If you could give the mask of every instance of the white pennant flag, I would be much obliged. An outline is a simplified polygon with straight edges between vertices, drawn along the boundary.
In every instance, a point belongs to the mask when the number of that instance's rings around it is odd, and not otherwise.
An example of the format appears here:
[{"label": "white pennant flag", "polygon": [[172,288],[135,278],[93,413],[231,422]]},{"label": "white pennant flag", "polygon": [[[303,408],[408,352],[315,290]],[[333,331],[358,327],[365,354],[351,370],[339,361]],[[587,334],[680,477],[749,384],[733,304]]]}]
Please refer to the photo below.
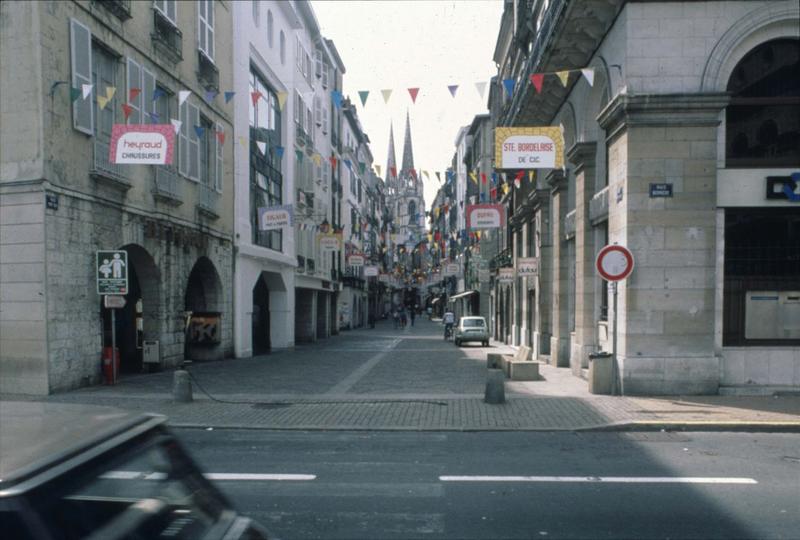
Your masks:
[{"label": "white pennant flag", "polygon": [[82,96],[85,101],[91,93],[93,88],[93,84],[83,84],[82,87]]},{"label": "white pennant flag", "polygon": [[485,90],[487,82],[478,82],[476,83],[475,84],[476,88],[482,99],[484,96]]},{"label": "white pennant flag", "polygon": [[262,154],[266,154],[266,142],[258,141],[256,143],[259,149]]},{"label": "white pennant flag", "polygon": [[586,78],[589,85],[593,87],[594,75],[594,69],[592,68],[585,68],[580,70],[585,78]]},{"label": "white pennant flag", "polygon": [[191,93],[191,91],[183,90],[184,91],[179,91],[179,106],[183,104],[189,96]]},{"label": "white pennant flag", "polygon": [[178,120],[174,119],[170,119],[170,121],[173,127],[176,134],[180,131],[182,124],[182,122]]}]

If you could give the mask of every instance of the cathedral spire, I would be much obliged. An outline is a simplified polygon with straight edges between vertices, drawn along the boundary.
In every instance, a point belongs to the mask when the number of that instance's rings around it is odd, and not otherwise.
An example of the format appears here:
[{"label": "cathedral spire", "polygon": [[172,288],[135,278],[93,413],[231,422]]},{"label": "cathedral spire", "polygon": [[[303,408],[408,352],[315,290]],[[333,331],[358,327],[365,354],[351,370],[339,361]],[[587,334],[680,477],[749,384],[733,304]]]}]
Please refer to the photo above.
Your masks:
[{"label": "cathedral spire", "polygon": [[414,169],[414,164],[411,138],[410,119],[409,112],[407,111],[405,134],[403,153],[402,170],[405,175],[410,176],[411,174],[410,170]]},{"label": "cathedral spire", "polygon": [[[393,135],[393,127],[390,122],[390,129],[389,144],[387,161],[386,174],[386,178],[387,182],[392,182],[396,179],[397,173],[396,169],[395,148],[394,140]],[[393,174],[393,168],[395,171]]]}]

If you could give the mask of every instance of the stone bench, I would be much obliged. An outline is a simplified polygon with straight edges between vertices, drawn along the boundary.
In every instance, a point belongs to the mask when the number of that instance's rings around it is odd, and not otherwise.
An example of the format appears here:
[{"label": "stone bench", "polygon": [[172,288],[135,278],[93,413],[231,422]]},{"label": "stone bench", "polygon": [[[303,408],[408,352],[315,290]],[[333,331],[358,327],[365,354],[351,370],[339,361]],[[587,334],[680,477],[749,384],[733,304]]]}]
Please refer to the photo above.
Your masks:
[{"label": "stone bench", "polygon": [[530,360],[531,350],[528,346],[520,346],[515,355],[507,355],[495,353],[489,353],[487,357],[487,367],[490,369],[502,369],[506,376],[510,380],[518,380],[527,381],[539,379],[539,362]]}]

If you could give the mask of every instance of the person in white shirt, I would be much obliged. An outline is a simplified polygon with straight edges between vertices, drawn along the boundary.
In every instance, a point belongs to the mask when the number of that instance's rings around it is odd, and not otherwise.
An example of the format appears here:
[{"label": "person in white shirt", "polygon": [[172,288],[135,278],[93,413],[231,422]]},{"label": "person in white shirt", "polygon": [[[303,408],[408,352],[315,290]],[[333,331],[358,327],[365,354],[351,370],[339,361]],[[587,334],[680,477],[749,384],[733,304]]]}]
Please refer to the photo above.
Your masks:
[{"label": "person in white shirt", "polygon": [[442,321],[445,326],[444,335],[444,339],[447,339],[451,335],[453,326],[455,322],[455,316],[453,312],[448,308],[444,314]]}]

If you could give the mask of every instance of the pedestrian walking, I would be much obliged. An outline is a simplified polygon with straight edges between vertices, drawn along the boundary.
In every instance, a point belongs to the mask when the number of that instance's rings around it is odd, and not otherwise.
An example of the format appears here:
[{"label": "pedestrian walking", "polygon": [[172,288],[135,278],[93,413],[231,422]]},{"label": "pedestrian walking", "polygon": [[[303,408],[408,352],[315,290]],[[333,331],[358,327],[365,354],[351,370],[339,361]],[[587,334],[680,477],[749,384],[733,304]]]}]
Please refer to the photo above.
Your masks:
[{"label": "pedestrian walking", "polygon": [[397,329],[399,324],[399,314],[397,309],[394,309],[392,313],[394,328]]},{"label": "pedestrian walking", "polygon": [[405,327],[407,324],[407,314],[405,310],[401,310],[401,316],[400,314],[401,322],[401,328],[405,328]]},{"label": "pedestrian walking", "polygon": [[410,312],[410,316],[411,326],[413,327],[414,325],[416,313],[416,309],[412,309]]}]

